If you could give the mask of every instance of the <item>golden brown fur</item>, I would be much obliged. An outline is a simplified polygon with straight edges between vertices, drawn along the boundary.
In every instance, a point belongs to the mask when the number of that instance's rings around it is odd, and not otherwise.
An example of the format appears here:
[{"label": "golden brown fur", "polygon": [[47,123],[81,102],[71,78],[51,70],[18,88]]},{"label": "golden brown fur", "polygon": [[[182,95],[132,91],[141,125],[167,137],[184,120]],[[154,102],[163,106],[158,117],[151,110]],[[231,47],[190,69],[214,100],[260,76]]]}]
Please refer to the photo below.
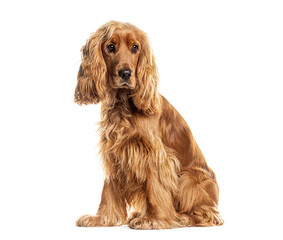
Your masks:
[{"label": "golden brown fur", "polygon": [[[154,57],[145,33],[134,26],[129,24],[112,21],[102,26],[87,40],[86,44],[82,49],[82,61],[78,75],[78,81],[75,93],[75,101],[79,104],[89,104],[101,102],[100,143],[100,150],[106,175],[100,204],[97,214],[93,216],[85,215],[78,219],[77,225],[86,227],[122,225],[128,223],[130,228],[139,229],[158,229],[189,226],[207,226],[222,225],[223,221],[220,217],[217,209],[219,190],[214,172],[207,165],[205,159],[184,119],[157,90],[158,76]],[[133,72],[129,80],[124,80],[119,71],[126,68]]]}]

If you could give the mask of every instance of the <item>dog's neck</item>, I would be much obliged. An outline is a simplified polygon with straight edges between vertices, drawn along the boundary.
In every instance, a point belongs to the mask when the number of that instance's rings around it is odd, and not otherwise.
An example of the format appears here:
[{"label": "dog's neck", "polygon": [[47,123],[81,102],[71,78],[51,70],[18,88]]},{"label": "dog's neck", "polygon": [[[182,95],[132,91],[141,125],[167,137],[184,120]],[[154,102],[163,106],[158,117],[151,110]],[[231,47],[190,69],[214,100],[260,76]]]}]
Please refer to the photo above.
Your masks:
[{"label": "dog's neck", "polygon": [[102,115],[107,118],[110,119],[114,117],[116,118],[114,119],[120,118],[118,119],[122,121],[126,118],[128,119],[132,117],[134,113],[136,113],[138,110],[134,104],[131,96],[132,92],[128,89],[112,89],[114,90],[108,92],[108,96],[106,97],[106,101],[103,101],[102,106]]}]

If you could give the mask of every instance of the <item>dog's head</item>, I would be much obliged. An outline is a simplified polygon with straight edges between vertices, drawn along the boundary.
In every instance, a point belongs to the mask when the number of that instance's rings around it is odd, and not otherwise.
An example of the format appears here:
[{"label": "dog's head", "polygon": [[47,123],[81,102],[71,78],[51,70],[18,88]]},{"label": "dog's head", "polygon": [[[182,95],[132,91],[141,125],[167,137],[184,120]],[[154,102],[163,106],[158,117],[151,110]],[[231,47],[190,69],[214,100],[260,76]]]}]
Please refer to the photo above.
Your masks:
[{"label": "dog's head", "polygon": [[82,48],[82,61],[78,72],[77,85],[75,92],[75,101],[79,104],[91,104],[106,100],[109,93],[114,89],[117,91],[122,90],[129,90],[129,95],[133,100],[133,102],[137,108],[147,114],[153,114],[159,109],[160,101],[160,97],[157,88],[158,79],[155,61],[147,36],[140,30],[136,27],[130,24],[111,21],[101,27],[90,37]]}]

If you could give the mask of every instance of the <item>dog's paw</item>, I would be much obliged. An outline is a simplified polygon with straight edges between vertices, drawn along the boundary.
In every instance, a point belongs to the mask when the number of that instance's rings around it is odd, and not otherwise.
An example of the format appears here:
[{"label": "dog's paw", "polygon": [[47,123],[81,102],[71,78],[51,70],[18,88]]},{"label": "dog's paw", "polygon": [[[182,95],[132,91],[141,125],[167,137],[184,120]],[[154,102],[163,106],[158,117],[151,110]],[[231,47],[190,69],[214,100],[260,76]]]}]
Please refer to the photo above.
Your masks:
[{"label": "dog's paw", "polygon": [[133,219],[129,222],[129,227],[133,229],[168,229],[173,227],[172,224],[169,223],[165,221],[159,220],[154,219],[146,216],[142,217],[138,217]]},{"label": "dog's paw", "polygon": [[141,214],[138,212],[133,212],[131,213],[130,213],[128,218],[127,221],[128,225],[133,219],[140,217]]},{"label": "dog's paw", "polygon": [[99,218],[99,216],[95,216],[85,215],[81,217],[76,221],[76,225],[80,227],[90,227],[101,226],[100,216]]}]

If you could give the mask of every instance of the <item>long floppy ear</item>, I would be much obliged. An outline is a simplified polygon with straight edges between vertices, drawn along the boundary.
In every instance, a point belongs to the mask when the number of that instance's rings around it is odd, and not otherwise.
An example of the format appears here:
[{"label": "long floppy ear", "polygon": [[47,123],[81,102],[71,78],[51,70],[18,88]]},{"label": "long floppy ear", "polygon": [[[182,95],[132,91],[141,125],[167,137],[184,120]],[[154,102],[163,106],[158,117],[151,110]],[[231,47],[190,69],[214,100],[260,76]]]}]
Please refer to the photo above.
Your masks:
[{"label": "long floppy ear", "polygon": [[106,80],[106,65],[103,57],[102,52],[101,46],[103,41],[101,31],[99,30],[91,36],[87,41],[85,46],[83,46],[81,50],[82,54],[82,61],[78,72],[77,79],[77,85],[75,91],[74,98],[76,103],[80,105],[85,104],[90,104],[97,103],[104,98],[106,90],[105,88]]},{"label": "long floppy ear", "polygon": [[154,55],[153,54],[150,46],[146,37],[144,37],[141,49],[140,57],[139,58],[136,71],[137,71],[137,79],[138,77],[137,86],[137,90],[133,94],[133,101],[136,107],[144,112],[145,114],[150,115],[161,112],[160,105],[161,107],[161,97],[158,91],[158,73]]}]

